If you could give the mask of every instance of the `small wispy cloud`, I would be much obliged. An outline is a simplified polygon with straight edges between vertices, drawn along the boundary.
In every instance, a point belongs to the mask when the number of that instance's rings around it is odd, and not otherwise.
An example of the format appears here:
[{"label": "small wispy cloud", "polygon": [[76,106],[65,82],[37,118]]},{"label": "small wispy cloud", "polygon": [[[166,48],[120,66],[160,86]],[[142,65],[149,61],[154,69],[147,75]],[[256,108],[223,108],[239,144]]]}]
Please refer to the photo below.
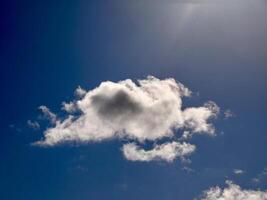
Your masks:
[{"label": "small wispy cloud", "polygon": [[236,116],[234,112],[229,109],[228,109],[224,111],[224,118],[226,119],[231,118]]},{"label": "small wispy cloud", "polygon": [[39,106],[39,108],[43,114],[44,117],[49,120],[52,124],[56,124],[57,120],[57,118],[56,114],[55,114],[52,112],[50,110],[47,106],[41,105],[43,106]]},{"label": "small wispy cloud", "polygon": [[36,121],[27,120],[27,123],[28,127],[34,130],[39,130],[40,128],[40,124]]},{"label": "small wispy cloud", "polygon": [[256,175],[256,177],[252,178],[252,182],[257,183],[263,182],[262,181],[267,179],[267,167],[265,167],[261,172]]},{"label": "small wispy cloud", "polygon": [[79,87],[75,90],[75,95],[79,98],[83,98],[86,94],[87,93],[85,89],[81,88],[81,86],[77,86]]},{"label": "small wispy cloud", "polygon": [[10,124],[9,127],[11,129],[18,133],[22,132],[22,129],[18,127],[14,124]]},{"label": "small wispy cloud", "polygon": [[245,173],[245,171],[241,169],[234,169],[233,172],[235,175],[241,175]]}]

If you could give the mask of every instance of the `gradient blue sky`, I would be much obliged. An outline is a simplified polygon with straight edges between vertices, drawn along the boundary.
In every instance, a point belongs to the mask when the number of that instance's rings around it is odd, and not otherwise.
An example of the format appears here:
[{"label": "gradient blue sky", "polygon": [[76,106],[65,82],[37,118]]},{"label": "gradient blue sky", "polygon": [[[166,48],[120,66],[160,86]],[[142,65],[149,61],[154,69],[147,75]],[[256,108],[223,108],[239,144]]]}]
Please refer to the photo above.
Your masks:
[{"label": "gradient blue sky", "polygon": [[[229,179],[245,188],[267,189],[267,176],[262,173],[267,164],[267,123],[266,119],[267,109],[267,96],[266,92],[267,80],[267,2],[263,0],[217,0],[189,1],[169,0],[163,1],[141,0],[49,1],[27,1],[3,0],[0,4],[0,64],[1,68],[0,79],[1,94],[0,161],[0,200],[56,200],[119,199],[190,200],[199,195],[203,190],[215,185],[222,185]],[[222,114],[215,122],[217,137],[196,137],[191,140],[197,145],[197,150],[190,158],[192,162],[189,166],[193,171],[188,173],[178,159],[172,163],[154,161],[147,163],[126,161],[121,154],[119,141],[109,141],[102,143],[77,146],[63,146],[52,148],[31,147],[31,143],[41,138],[47,124],[41,120],[41,130],[34,131],[27,127],[27,120],[38,120],[38,106],[46,105],[55,112],[60,112],[61,102],[71,100],[73,92],[79,84],[87,90],[92,89],[105,80],[117,81],[129,78],[134,80],[151,75],[161,78],[173,77],[200,95],[184,101],[186,105],[201,105],[207,100],[214,100],[222,110],[231,109],[236,116],[225,120]],[[241,169],[246,172],[240,176],[234,175],[233,169]],[[259,182],[252,181],[253,178],[260,178]]]}]

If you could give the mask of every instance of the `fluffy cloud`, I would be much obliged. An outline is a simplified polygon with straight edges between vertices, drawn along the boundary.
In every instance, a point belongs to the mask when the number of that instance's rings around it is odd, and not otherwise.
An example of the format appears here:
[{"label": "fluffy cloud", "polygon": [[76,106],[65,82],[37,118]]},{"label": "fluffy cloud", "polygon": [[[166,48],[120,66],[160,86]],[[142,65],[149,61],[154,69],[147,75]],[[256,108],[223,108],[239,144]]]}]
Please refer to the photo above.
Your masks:
[{"label": "fluffy cloud", "polygon": [[251,190],[247,190],[243,189],[239,186],[229,181],[225,182],[227,183],[228,187],[222,189],[219,187],[213,187],[208,190],[204,192],[203,197],[200,199],[205,200],[267,200],[267,191]]},{"label": "fluffy cloud", "polygon": [[77,110],[76,104],[72,102],[68,103],[64,102],[62,104],[62,109],[69,113],[75,113]]},{"label": "fluffy cloud", "polygon": [[160,80],[153,77],[148,77],[147,79],[138,81],[138,85],[129,79],[116,83],[108,81],[103,83],[98,87],[88,92],[82,99],[72,103],[65,107],[75,107],[83,113],[78,118],[70,115],[65,119],[61,121],[57,119],[44,105],[39,108],[57,125],[46,130],[44,140],[38,143],[48,145],[54,145],[62,142],[73,141],[83,142],[98,141],[115,137],[120,137],[135,139],[139,141],[154,140],[166,137],[172,137],[175,130],[182,129],[187,129],[195,133],[203,133],[214,134],[214,127],[208,121],[210,118],[215,117],[218,111],[218,107],[214,103],[210,102],[201,107],[193,107],[182,110],[182,97],[190,95],[190,90],[173,79]]},{"label": "fluffy cloud", "polygon": [[187,156],[194,152],[196,148],[195,145],[193,145],[186,143],[170,142],[172,143],[165,143],[160,145],[156,145],[152,150],[146,150],[142,149],[134,143],[125,144],[122,149],[124,155],[126,159],[133,161],[145,161],[160,160],[164,160],[170,162],[171,162],[178,157],[182,159],[186,156]]},{"label": "fluffy cloud", "polygon": [[192,132],[203,132],[211,134],[215,133],[214,132],[214,128],[212,125],[212,124],[207,123],[208,119],[209,119],[212,117],[216,117],[219,111],[219,107],[213,102],[212,103],[211,101],[205,104],[204,103],[204,107],[200,107],[188,108],[183,111],[183,118],[184,126],[192,130]]},{"label": "fluffy cloud", "polygon": [[79,85],[78,87],[75,91],[75,95],[80,98],[84,97],[86,94],[87,93],[86,90],[82,89]]},{"label": "fluffy cloud", "polygon": [[[190,137],[194,134],[203,134],[214,135],[214,128],[209,119],[215,118],[219,111],[219,107],[213,102],[206,102],[203,106],[182,108],[182,98],[191,96],[191,91],[182,84],[177,82],[172,78],[161,80],[151,76],[143,80],[138,80],[137,84],[129,79],[115,83],[110,81],[103,82],[96,88],[87,92],[79,87],[75,93],[80,99],[67,103],[63,102],[63,110],[67,111],[67,116],[63,119],[59,119],[45,106],[40,107],[45,116],[51,120],[55,125],[44,132],[44,138],[35,143],[39,145],[52,146],[67,142],[76,142],[80,143],[91,142],[98,142],[109,139],[117,138],[130,139],[142,143],[148,140],[155,141],[164,138],[172,139],[178,130],[189,133]],[[166,150],[171,144],[175,146],[172,152],[175,156],[174,157],[180,156],[180,148],[182,144],[171,143],[166,146],[160,146],[156,148],[151,152],[145,153],[147,159],[151,159],[159,158],[167,160],[172,159],[161,155],[162,149]],[[133,144],[127,144],[123,149],[130,149],[137,154],[141,152],[139,148],[134,148]],[[179,154],[174,152],[179,151]]]}]

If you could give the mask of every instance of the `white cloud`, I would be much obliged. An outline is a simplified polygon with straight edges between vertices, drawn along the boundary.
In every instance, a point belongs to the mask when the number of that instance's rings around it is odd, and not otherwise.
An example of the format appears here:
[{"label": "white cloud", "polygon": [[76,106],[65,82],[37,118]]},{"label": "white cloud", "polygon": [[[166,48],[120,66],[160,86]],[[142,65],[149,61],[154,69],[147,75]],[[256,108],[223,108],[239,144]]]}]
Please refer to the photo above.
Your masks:
[{"label": "white cloud", "polygon": [[75,103],[73,102],[68,103],[64,102],[62,102],[62,109],[69,113],[73,113],[77,111],[77,107]]},{"label": "white cloud", "polygon": [[[75,98],[75,100],[68,103],[66,102],[62,102],[62,110],[64,110],[68,113],[74,113],[78,111],[79,109],[77,107],[77,101]],[[83,98],[86,94],[87,93],[86,90],[82,89],[79,85],[75,91],[75,95],[78,99]]]},{"label": "white cloud", "polygon": [[79,85],[78,87],[75,91],[75,95],[80,98],[84,97],[86,94],[87,93],[86,90],[82,89]]},{"label": "white cloud", "polygon": [[181,138],[179,139],[182,140],[186,140],[191,139],[193,134],[189,131],[185,130],[187,131],[184,131]]},{"label": "white cloud", "polygon": [[160,145],[156,145],[153,149],[149,150],[146,150],[142,149],[134,143],[129,143],[124,145],[122,148],[123,153],[126,159],[133,161],[145,161],[160,160],[164,160],[170,162],[171,162],[178,157],[182,159],[186,156],[187,156],[194,152],[196,148],[195,145],[193,145],[186,143],[170,142],[172,143],[165,143]]},{"label": "white cloud", "polygon": [[51,113],[50,109],[43,105],[41,106],[39,106],[39,108],[43,114],[45,118],[47,118],[52,124],[56,124],[58,120],[57,121],[57,117],[52,111]]},{"label": "white cloud", "polygon": [[174,131],[181,129],[187,129],[194,133],[201,133],[214,134],[214,127],[207,121],[216,116],[218,109],[215,103],[209,102],[201,107],[193,107],[182,110],[182,96],[190,96],[190,90],[173,79],[160,80],[150,76],[144,80],[139,80],[137,85],[129,79],[116,83],[108,81],[100,83],[100,86],[90,91],[80,100],[73,102],[82,113],[77,119],[71,115],[67,116],[63,121],[56,120],[56,116],[45,106],[40,107],[44,114],[56,124],[55,127],[49,128],[44,133],[45,139],[38,144],[49,145],[55,145],[59,143],[70,141],[86,142],[95,141],[99,141],[116,137],[131,138],[139,141],[152,140],[174,136]]},{"label": "white cloud", "polygon": [[[61,120],[45,106],[39,106],[44,115],[55,125],[47,129],[44,133],[44,138],[34,144],[48,146],[52,146],[67,142],[76,142],[80,143],[93,142],[99,142],[103,140],[118,138],[119,139],[130,139],[142,143],[148,140],[153,141],[157,141],[165,137],[172,139],[177,131],[188,133],[188,139],[195,134],[203,134],[214,135],[215,131],[213,126],[210,122],[211,119],[216,117],[219,112],[219,108],[215,103],[210,101],[199,107],[192,107],[182,108],[182,98],[191,96],[191,91],[182,84],[177,82],[172,78],[161,80],[151,76],[143,80],[139,80],[137,84],[129,79],[115,83],[110,81],[103,82],[96,88],[87,92],[79,87],[76,91],[76,95],[81,99],[75,99],[69,103],[63,102],[63,108],[68,114]],[[156,157],[167,161],[167,157],[156,155]],[[156,147],[152,152],[158,152],[160,147]],[[136,147],[137,154],[141,152],[139,148]],[[174,157],[181,157],[180,153],[176,154]],[[123,147],[134,147],[129,144]],[[175,146],[174,150],[177,151],[179,148]],[[173,145],[178,143],[168,143]],[[75,117],[72,113],[76,113]],[[155,159],[153,157],[148,159]],[[179,145],[185,145],[185,143]]]},{"label": "white cloud", "polygon": [[235,184],[234,184],[230,181],[225,182],[227,183],[228,187],[224,188],[223,189],[217,186],[215,187],[213,187],[206,191],[204,191],[203,197],[200,199],[205,200],[267,200],[267,191],[253,190],[249,190],[243,189],[239,186]]},{"label": "white cloud", "polygon": [[212,125],[212,124],[207,123],[208,119],[209,119],[212,117],[216,117],[219,112],[219,108],[215,103],[210,101],[211,102],[207,102],[203,107],[198,107],[186,108],[182,113],[184,122],[184,126],[191,129],[194,132],[202,132],[212,134],[210,135],[214,134],[214,128]]},{"label": "white cloud", "polygon": [[233,173],[237,175],[241,175],[245,173],[245,171],[241,169],[235,169],[234,168]]}]

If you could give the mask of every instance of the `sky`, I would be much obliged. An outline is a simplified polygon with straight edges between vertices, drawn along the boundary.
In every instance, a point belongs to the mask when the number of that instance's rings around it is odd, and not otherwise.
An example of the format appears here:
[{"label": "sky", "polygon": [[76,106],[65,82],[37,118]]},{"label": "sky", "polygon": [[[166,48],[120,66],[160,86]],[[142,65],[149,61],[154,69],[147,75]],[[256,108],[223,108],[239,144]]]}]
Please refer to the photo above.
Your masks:
[{"label": "sky", "polygon": [[0,200],[85,200],[92,199],[141,200],[145,199],[162,200],[191,200],[195,199],[210,200],[267,200],[267,127],[266,123],[267,105],[267,67],[267,2],[263,0],[123,0],[56,1],[2,0],[0,6],[0,85],[1,89],[0,154]]}]

